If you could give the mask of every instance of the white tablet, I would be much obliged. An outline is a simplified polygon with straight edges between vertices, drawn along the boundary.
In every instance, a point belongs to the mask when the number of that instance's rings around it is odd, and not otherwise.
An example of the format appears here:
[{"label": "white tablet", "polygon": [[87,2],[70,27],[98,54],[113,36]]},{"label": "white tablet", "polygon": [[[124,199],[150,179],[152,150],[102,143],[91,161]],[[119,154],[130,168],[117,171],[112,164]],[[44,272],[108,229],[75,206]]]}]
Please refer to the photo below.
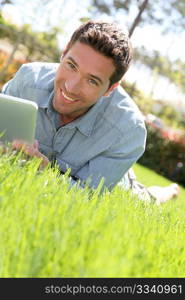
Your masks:
[{"label": "white tablet", "polygon": [[0,141],[5,142],[11,142],[15,139],[19,139],[29,143],[34,143],[36,123],[37,113],[38,108],[37,104],[31,101],[7,95],[0,93]]}]

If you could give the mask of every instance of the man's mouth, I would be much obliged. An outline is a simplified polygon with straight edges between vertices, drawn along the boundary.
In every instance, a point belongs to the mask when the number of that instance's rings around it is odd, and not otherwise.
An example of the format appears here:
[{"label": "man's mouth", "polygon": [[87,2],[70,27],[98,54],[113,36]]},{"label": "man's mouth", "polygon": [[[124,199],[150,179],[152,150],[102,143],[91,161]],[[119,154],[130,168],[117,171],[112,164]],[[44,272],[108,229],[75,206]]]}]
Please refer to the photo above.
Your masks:
[{"label": "man's mouth", "polygon": [[67,100],[71,102],[75,102],[79,100],[78,99],[74,99],[70,97],[68,97],[61,89],[62,96]]}]

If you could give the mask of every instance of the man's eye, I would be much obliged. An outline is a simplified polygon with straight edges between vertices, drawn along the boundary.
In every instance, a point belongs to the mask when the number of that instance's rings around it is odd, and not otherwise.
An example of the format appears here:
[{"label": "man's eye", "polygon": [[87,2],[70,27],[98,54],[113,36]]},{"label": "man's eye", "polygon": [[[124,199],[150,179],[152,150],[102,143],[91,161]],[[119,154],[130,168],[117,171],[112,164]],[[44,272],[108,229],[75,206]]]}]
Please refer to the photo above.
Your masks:
[{"label": "man's eye", "polygon": [[97,81],[93,79],[89,79],[89,82],[90,84],[98,86],[98,85]]},{"label": "man's eye", "polygon": [[67,62],[68,66],[72,69],[76,69],[75,65],[70,62]]}]

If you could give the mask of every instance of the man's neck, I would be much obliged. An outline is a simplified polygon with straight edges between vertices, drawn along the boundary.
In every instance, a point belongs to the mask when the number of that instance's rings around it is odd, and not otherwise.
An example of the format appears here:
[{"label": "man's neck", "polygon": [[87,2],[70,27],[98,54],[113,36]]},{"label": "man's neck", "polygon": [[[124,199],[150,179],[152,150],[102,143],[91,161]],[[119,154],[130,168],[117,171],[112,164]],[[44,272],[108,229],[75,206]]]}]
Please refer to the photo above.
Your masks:
[{"label": "man's neck", "polygon": [[60,125],[63,126],[69,123],[70,123],[79,117],[79,116],[74,117],[68,116],[60,115]]},{"label": "man's neck", "polygon": [[80,117],[87,113],[87,112],[90,108],[89,109],[84,111],[83,113],[72,115],[66,115],[60,114],[60,125],[63,126],[69,123],[70,123]]}]

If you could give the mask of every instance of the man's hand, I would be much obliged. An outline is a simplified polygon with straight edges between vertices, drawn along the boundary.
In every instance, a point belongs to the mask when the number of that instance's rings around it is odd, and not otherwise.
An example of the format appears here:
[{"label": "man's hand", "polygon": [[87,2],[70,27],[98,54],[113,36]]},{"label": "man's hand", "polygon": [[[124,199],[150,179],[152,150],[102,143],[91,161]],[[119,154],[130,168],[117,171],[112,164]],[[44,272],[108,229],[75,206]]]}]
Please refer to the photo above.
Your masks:
[{"label": "man's hand", "polygon": [[13,149],[17,150],[21,150],[22,151],[27,155],[31,157],[37,157],[42,159],[41,163],[41,167],[43,168],[47,166],[49,162],[48,158],[39,151],[38,146],[38,142],[36,139],[33,144],[30,144],[20,140],[14,140],[12,143],[12,145]]},{"label": "man's hand", "polygon": [[8,152],[10,149],[9,147],[2,142],[0,140],[0,154],[4,154]]}]

